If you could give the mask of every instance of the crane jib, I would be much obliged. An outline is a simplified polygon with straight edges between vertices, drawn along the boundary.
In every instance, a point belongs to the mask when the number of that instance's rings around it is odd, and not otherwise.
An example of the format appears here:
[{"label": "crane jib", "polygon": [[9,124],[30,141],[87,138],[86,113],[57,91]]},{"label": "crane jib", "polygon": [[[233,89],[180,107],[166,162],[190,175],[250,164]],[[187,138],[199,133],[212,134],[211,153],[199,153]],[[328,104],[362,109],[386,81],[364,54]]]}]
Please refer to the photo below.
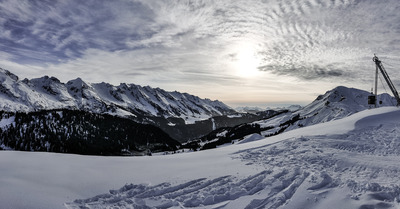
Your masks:
[{"label": "crane jib", "polygon": [[[382,63],[376,55],[373,57],[373,61],[375,62],[377,69],[379,69],[385,80],[391,90],[393,94],[396,99],[397,103],[397,106],[400,106],[400,98],[398,93],[395,87],[386,71]],[[376,97],[376,94],[375,95]]]}]

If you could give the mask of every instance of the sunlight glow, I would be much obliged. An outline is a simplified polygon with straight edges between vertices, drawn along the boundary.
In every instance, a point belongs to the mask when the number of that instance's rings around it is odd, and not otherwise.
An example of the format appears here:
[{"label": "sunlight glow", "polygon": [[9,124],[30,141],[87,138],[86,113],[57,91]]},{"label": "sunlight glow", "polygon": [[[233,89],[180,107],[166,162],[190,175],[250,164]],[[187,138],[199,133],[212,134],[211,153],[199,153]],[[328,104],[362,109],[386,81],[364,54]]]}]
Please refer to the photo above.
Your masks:
[{"label": "sunlight glow", "polygon": [[256,51],[254,47],[250,45],[240,45],[237,49],[237,53],[235,59],[234,67],[236,71],[236,75],[240,77],[247,78],[251,78],[256,76],[260,73],[258,69],[256,68],[259,66],[260,62],[260,58],[258,58]]}]

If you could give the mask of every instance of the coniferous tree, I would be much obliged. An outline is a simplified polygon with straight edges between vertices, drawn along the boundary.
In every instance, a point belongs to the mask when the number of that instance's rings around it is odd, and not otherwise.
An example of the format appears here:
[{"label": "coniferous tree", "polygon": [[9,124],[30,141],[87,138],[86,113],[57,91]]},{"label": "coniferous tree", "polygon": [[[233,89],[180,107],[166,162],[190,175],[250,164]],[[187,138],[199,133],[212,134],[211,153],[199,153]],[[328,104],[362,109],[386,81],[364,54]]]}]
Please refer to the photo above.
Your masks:
[{"label": "coniferous tree", "polygon": [[[17,113],[15,116],[15,123],[0,132],[0,143],[15,149],[20,150],[49,151],[56,152],[66,152],[84,154],[101,154],[110,155],[119,154],[128,147],[132,150],[145,150],[148,148],[152,151],[174,150],[180,144],[162,131],[154,126],[135,123],[131,120],[108,115],[91,114],[83,111],[65,110],[56,110],[52,111],[42,111],[31,113]],[[4,111],[1,115],[5,117]]]}]

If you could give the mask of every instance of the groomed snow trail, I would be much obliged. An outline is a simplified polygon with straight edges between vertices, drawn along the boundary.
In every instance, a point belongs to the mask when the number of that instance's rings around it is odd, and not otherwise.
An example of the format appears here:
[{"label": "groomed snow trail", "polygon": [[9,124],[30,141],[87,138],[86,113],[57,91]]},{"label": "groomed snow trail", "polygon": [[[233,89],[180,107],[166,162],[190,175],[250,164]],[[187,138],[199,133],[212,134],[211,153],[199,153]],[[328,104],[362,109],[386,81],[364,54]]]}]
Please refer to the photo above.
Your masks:
[{"label": "groomed snow trail", "polygon": [[[400,111],[395,108],[383,108],[376,110],[368,110],[345,119],[296,130],[255,142],[250,142],[243,145],[235,145],[219,150],[227,153],[233,161],[241,161],[254,173],[245,177],[232,173],[224,176],[204,178],[197,178],[187,181],[175,183],[167,182],[155,185],[147,184],[127,184],[119,189],[87,199],[80,199],[64,204],[68,209],[80,208],[256,208],[355,208],[359,209],[380,208],[400,208]],[[212,152],[219,152],[218,148]]]}]

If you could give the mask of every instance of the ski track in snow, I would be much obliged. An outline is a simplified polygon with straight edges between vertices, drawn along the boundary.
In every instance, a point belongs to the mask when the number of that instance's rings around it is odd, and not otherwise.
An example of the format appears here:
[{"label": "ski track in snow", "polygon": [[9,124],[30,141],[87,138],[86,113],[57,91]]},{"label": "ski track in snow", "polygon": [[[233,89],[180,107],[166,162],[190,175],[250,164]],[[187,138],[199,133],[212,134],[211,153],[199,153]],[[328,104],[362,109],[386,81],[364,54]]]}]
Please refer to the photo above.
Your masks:
[{"label": "ski track in snow", "polygon": [[117,190],[111,190],[107,193],[92,198],[79,200],[64,205],[71,209],[80,208],[249,208],[356,208],[360,209],[379,208],[400,208],[400,183],[399,179],[400,169],[400,124],[395,117],[387,117],[389,113],[379,118],[386,121],[376,127],[380,120],[374,120],[374,126],[370,126],[371,121],[367,118],[361,120],[356,123],[354,130],[344,134],[325,136],[308,136],[294,137],[274,143],[242,150],[231,154],[232,159],[242,161],[248,165],[256,166],[258,170],[256,174],[243,178],[230,175],[212,179],[202,178],[178,184],[172,184],[167,182],[154,186],[142,184],[128,184]]},{"label": "ski track in snow", "polygon": [[[291,196],[296,189],[309,174],[296,169],[293,171],[283,170],[276,173],[266,170],[244,179],[238,179],[232,176],[225,176],[214,179],[199,179],[176,185],[165,183],[154,186],[138,185],[131,184],[125,186],[118,190],[110,190],[109,194],[105,194],[84,200],[77,200],[72,203],[66,203],[67,208],[164,208],[169,208],[173,207],[182,208],[190,207],[213,208],[232,207],[229,202],[246,196],[250,196],[260,192],[265,193],[268,187],[269,198],[263,199],[259,199],[249,200],[249,203],[243,208],[255,208],[268,205],[274,206],[278,206],[285,202],[286,199]],[[274,179],[280,178],[279,183]]]}]

